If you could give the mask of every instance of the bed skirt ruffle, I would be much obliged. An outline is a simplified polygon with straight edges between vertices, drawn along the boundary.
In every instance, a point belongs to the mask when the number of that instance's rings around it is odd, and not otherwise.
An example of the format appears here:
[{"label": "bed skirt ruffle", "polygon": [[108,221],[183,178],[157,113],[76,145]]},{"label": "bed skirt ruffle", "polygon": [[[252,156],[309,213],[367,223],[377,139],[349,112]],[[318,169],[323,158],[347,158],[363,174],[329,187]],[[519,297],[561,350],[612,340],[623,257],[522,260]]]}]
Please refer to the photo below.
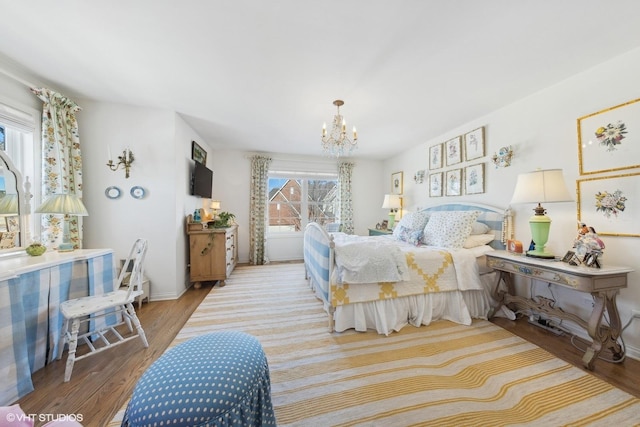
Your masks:
[{"label": "bed skirt ruffle", "polygon": [[488,319],[495,305],[488,296],[493,282],[494,274],[480,276],[485,290],[456,291],[405,296],[393,299],[349,304],[336,307],[333,315],[335,331],[340,332],[350,329],[363,332],[369,329],[375,330],[381,334],[388,335],[394,331],[398,331],[409,324],[415,326],[428,325],[435,320],[448,320],[459,324],[470,325],[473,319]]}]

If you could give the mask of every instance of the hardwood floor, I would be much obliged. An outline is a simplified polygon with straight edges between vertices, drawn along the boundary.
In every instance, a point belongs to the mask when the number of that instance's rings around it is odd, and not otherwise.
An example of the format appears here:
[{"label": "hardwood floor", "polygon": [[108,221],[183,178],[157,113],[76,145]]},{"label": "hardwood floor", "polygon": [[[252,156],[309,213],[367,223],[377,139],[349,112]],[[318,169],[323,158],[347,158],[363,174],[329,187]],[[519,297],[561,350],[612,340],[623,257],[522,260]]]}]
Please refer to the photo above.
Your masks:
[{"label": "hardwood floor", "polygon": [[[138,379],[148,366],[162,354],[211,288],[205,285],[200,289],[190,289],[178,300],[146,303],[137,312],[144,327],[150,346],[146,350],[137,339],[84,360],[76,362],[71,379],[67,384],[63,382],[66,357],[66,352],[62,360],[53,362],[33,375],[35,391],[24,397],[18,402],[26,414],[64,414],[82,416],[82,424],[86,426],[105,426],[129,398]],[[582,352],[574,348],[567,336],[557,336],[531,325],[524,319],[513,322],[502,318],[495,318],[494,323],[546,349],[565,361],[582,368]],[[626,359],[622,364],[614,364],[600,360],[596,362],[594,375],[640,398],[640,360]],[[45,423],[36,421],[36,427]]]},{"label": "hardwood floor", "polygon": [[597,377],[635,396],[640,398],[640,361],[626,357],[622,363],[611,363],[604,360],[597,360],[594,365],[594,371],[589,371],[583,367],[582,360],[583,352],[572,345],[570,335],[557,336],[550,332],[530,324],[526,318],[520,318],[514,321],[503,318],[493,318],[491,322],[543,348],[563,360],[593,374]]}]

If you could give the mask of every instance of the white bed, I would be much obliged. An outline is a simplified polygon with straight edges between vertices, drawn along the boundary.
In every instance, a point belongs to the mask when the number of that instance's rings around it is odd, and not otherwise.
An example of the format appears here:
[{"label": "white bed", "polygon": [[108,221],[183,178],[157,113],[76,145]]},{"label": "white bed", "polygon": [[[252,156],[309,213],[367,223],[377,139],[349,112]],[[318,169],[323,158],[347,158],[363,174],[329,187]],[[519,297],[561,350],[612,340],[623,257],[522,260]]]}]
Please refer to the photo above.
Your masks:
[{"label": "white bed", "polygon": [[[329,316],[330,330],[339,332],[349,329],[360,331],[371,329],[386,335],[409,324],[416,326],[427,325],[433,320],[445,319],[468,326],[474,318],[487,319],[494,305],[490,297],[493,284],[493,274],[486,266],[484,255],[487,251],[503,248],[510,224],[510,215],[504,210],[482,205],[457,203],[434,206],[408,216],[398,223],[392,236],[350,236],[339,233],[328,233],[316,223],[309,224],[305,231],[304,254],[306,276]],[[474,235],[464,237],[469,221],[473,221]],[[467,247],[471,241],[477,242],[474,248],[461,248],[463,240]],[[485,227],[484,233],[474,233],[478,226]],[[426,216],[428,226],[421,226]]]}]

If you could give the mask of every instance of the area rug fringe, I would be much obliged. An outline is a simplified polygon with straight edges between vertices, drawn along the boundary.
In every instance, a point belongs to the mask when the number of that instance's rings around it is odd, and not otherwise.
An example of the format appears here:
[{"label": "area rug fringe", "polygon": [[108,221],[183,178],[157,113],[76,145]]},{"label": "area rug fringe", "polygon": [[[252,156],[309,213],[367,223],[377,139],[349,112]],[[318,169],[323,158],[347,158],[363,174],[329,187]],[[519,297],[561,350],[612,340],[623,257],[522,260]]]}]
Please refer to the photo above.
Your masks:
[{"label": "area rug fringe", "polygon": [[[305,281],[303,264],[278,264],[274,265],[237,267],[224,288],[213,288],[176,337],[172,346],[201,334],[225,330],[239,330],[259,338],[268,358],[272,384],[272,397],[279,426],[611,426],[640,426],[640,400],[557,358],[536,346],[487,321],[475,321],[470,327],[442,321],[418,328],[407,326],[400,332],[385,336],[374,332],[360,333],[355,332],[329,333],[327,316]],[[109,425],[119,426],[124,407]]]}]

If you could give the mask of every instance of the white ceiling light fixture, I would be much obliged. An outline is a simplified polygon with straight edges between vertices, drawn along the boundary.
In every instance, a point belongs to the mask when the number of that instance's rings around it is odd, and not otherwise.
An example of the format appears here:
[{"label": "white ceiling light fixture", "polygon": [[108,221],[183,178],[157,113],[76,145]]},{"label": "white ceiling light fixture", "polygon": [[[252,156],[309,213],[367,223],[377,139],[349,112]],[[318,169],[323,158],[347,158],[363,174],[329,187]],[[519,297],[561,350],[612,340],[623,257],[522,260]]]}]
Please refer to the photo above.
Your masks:
[{"label": "white ceiling light fixture", "polygon": [[341,100],[336,100],[332,103],[337,107],[337,113],[334,117],[331,131],[327,134],[326,123],[323,124],[322,137],[322,147],[325,154],[329,156],[339,157],[351,154],[353,150],[357,148],[357,134],[355,126],[353,128],[353,136],[351,139],[346,132],[346,121],[340,113],[340,108],[345,102]]}]

